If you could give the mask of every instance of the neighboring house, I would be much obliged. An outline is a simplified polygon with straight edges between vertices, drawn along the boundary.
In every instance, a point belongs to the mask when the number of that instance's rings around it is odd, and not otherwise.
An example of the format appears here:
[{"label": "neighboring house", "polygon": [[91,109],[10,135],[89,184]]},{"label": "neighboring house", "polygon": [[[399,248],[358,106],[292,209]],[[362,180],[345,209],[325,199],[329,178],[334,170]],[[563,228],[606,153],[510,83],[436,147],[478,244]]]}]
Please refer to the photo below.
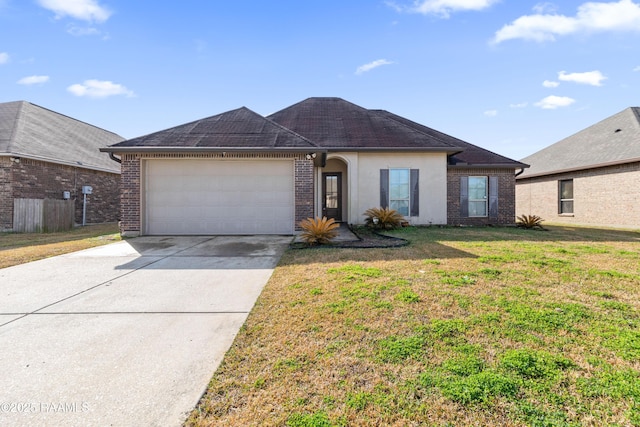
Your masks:
[{"label": "neighboring house", "polygon": [[122,232],[126,235],[149,234],[294,234],[299,221],[308,217],[325,216],[353,224],[364,224],[364,213],[368,208],[389,206],[401,212],[409,223],[417,225],[440,224],[464,225],[513,224],[515,219],[515,172],[527,165],[493,153],[385,111],[365,109],[338,98],[310,98],[265,118],[245,107],[113,145],[101,150],[121,157],[122,165]]},{"label": "neighboring house", "polygon": [[119,196],[120,166],[98,149],[122,141],[122,137],[107,131],[24,101],[0,103],[0,230],[13,230],[14,199],[63,199],[63,192],[69,192],[68,196],[75,201],[75,223],[82,223],[83,205],[82,186],[92,186],[93,192],[87,198],[85,222],[91,223],[116,222],[119,215]]},{"label": "neighboring house", "polygon": [[516,215],[529,214],[537,215],[550,222],[615,227],[640,228],[640,107],[632,107],[624,110],[522,160],[532,166],[516,179]]}]

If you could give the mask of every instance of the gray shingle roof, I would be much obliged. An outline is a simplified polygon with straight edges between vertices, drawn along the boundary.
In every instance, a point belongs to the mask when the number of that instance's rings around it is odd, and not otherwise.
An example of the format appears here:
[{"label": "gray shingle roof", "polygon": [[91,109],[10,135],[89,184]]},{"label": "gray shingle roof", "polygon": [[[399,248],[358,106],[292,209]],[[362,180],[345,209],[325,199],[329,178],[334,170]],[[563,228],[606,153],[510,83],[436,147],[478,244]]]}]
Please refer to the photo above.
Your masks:
[{"label": "gray shingle roof", "polygon": [[268,149],[285,150],[313,150],[318,148],[315,144],[305,138],[254,112],[245,107],[241,108],[140,137],[125,141],[109,147],[108,151],[116,152],[120,149],[145,148],[199,149],[260,150]]},{"label": "gray shingle roof", "polygon": [[488,167],[526,168],[528,165],[495,153],[438,131],[389,112],[379,109],[378,113],[382,114],[405,125],[413,128],[436,140],[443,141],[453,146],[460,147],[461,152],[453,154],[449,159],[449,165]]},{"label": "gray shingle roof", "polygon": [[0,103],[0,155],[8,155],[29,158],[56,163],[78,166],[89,169],[93,169],[119,173],[121,168],[117,163],[111,160],[107,154],[101,153],[99,149],[125,139],[116,134],[77,120],[25,101]]},{"label": "gray shingle roof", "polygon": [[322,147],[334,151],[375,149],[380,150],[426,150],[453,153],[461,150],[455,139],[436,137],[406,125],[379,111],[366,109],[339,98],[317,97],[307,99],[268,116],[272,120],[315,142]]},{"label": "gray shingle roof", "polygon": [[550,146],[521,160],[531,165],[530,169],[518,177],[519,179],[568,171],[587,169],[609,165],[640,161],[640,107],[630,107]]},{"label": "gray shingle roof", "polygon": [[244,107],[119,143],[102,150],[110,152],[184,150],[306,150],[339,151],[351,150],[358,151],[378,150],[395,151],[426,151],[443,152],[451,155],[449,163],[453,165],[519,168],[528,166],[494,153],[383,110],[369,110],[339,98],[316,97],[307,99],[268,116],[264,117]]}]

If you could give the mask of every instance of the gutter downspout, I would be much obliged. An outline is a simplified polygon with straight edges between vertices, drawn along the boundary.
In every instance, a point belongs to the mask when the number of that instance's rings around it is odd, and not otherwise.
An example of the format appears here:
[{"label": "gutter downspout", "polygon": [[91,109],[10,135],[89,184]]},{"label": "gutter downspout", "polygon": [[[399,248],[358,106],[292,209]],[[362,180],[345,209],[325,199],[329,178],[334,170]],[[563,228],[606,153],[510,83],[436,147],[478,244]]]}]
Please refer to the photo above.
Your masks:
[{"label": "gutter downspout", "polygon": [[523,173],[525,169],[526,168],[521,168],[519,172],[517,173],[516,173],[515,177],[517,177]]},{"label": "gutter downspout", "polygon": [[115,156],[113,152],[109,152],[109,155],[110,159],[116,162],[121,164],[122,160],[116,157]]}]

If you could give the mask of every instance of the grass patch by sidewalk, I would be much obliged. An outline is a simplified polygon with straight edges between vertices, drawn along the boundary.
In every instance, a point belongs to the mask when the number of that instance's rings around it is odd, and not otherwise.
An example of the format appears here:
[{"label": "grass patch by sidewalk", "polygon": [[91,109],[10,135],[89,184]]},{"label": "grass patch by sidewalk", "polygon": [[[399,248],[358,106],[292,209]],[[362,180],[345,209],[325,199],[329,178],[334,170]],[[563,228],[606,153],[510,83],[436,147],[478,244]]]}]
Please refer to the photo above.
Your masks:
[{"label": "grass patch by sidewalk", "polygon": [[3,268],[80,250],[115,242],[121,240],[117,224],[104,224],[76,228],[68,232],[45,233],[0,233],[0,268]]},{"label": "grass patch by sidewalk", "polygon": [[640,426],[640,273],[639,232],[551,227],[546,232],[506,228],[431,228],[406,228],[393,233],[411,241],[409,246],[390,249],[335,249],[289,250],[283,257],[210,384],[207,392],[186,423],[190,426],[264,425],[287,426],[425,425],[430,426],[577,426],[587,425]]}]

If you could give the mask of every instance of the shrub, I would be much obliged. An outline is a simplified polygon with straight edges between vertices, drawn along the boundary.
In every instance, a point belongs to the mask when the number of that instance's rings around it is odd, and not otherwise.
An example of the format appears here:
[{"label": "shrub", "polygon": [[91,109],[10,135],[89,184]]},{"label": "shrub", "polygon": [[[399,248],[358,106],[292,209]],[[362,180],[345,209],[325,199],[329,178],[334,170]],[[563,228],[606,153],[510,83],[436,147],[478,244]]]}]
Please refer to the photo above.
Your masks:
[{"label": "shrub", "polygon": [[338,235],[337,228],[339,228],[340,224],[335,222],[333,218],[328,219],[325,217],[320,218],[309,218],[302,220],[299,224],[303,231],[300,236],[304,242],[310,245],[323,244],[327,244]]},{"label": "shrub", "polygon": [[541,229],[544,229],[541,224],[544,220],[540,217],[536,215],[522,215],[517,217],[516,226],[527,229],[532,229],[537,227]]},{"label": "shrub", "polygon": [[367,226],[378,229],[393,229],[399,227],[404,220],[404,217],[394,209],[386,208],[369,208],[364,214],[366,217],[365,222]]}]

